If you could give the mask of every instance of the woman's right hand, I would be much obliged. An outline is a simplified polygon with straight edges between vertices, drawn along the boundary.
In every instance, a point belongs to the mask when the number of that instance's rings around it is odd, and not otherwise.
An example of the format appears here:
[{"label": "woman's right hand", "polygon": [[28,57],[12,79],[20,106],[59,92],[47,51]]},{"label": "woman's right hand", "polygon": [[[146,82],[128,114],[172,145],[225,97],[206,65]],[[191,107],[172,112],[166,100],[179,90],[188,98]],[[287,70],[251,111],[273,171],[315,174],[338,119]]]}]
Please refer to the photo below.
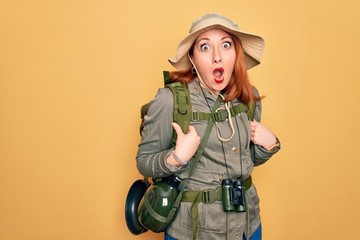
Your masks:
[{"label": "woman's right hand", "polygon": [[[183,134],[181,127],[176,123],[172,123],[172,125],[177,134],[177,137],[175,151],[177,158],[181,160],[181,162],[187,163],[193,156],[196,152],[199,147],[201,139],[199,135],[197,133],[195,127],[189,125],[187,133]],[[167,159],[167,161],[170,165],[179,166],[181,165],[174,157],[172,153]]]}]

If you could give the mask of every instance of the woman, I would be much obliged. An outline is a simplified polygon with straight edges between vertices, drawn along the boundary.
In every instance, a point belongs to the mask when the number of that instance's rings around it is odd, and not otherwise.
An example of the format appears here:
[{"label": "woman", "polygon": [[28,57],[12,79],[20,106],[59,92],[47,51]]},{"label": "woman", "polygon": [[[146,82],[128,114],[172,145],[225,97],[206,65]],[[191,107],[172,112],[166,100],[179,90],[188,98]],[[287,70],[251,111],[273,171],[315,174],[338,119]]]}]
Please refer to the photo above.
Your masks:
[{"label": "woman", "polygon": [[[186,133],[182,132],[180,126],[173,122],[173,96],[169,89],[160,89],[151,104],[145,121],[137,156],[138,170],[146,177],[159,177],[175,175],[186,181],[187,191],[196,193],[209,192],[214,193],[221,188],[224,179],[239,180],[246,188],[244,206],[232,201],[227,203],[241,206],[245,209],[224,211],[225,199],[219,199],[209,202],[201,200],[197,203],[198,220],[194,218],[193,206],[194,202],[187,197],[183,198],[179,211],[175,219],[168,227],[165,234],[165,239],[245,239],[257,240],[261,238],[261,227],[259,211],[259,198],[250,177],[254,166],[264,163],[280,149],[279,141],[271,131],[260,123],[261,111],[261,100],[257,91],[249,82],[247,70],[259,64],[264,45],[262,37],[240,31],[237,25],[226,17],[216,14],[207,14],[194,22],[189,33],[179,45],[176,57],[168,60],[178,70],[171,73],[172,81],[181,81],[187,83],[190,93],[193,112],[211,112],[218,97],[222,99],[220,108],[229,111],[235,106],[242,103],[248,106],[255,104],[255,119],[251,121],[247,112],[242,112],[228,118],[213,125],[208,141],[194,172],[189,178],[189,167],[206,129],[207,121],[192,121]],[[177,134],[176,146],[172,147],[172,139],[173,129]]]}]

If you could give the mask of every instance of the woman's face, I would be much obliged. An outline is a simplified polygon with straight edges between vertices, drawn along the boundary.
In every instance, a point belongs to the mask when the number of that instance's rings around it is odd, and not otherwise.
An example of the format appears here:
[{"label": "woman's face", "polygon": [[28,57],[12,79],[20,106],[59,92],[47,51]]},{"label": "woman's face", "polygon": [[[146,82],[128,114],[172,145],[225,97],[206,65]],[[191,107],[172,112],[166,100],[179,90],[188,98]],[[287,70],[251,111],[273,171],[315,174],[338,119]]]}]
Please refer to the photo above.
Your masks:
[{"label": "woman's face", "polygon": [[227,86],[234,70],[235,60],[236,56],[234,44],[232,39],[230,35],[224,31],[219,29],[213,29],[203,33],[199,36],[195,42],[193,50],[193,60],[195,65],[205,84],[217,95]]}]

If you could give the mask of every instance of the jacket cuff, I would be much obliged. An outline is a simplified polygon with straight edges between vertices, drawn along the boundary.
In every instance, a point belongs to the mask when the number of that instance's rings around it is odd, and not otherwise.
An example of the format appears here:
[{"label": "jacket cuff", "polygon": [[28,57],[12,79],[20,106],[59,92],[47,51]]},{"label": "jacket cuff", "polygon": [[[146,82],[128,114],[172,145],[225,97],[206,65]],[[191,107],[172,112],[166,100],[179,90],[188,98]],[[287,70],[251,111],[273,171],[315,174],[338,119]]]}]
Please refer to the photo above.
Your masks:
[{"label": "jacket cuff", "polygon": [[165,168],[170,172],[173,173],[177,173],[188,169],[190,164],[189,163],[189,162],[186,164],[179,167],[168,164],[166,160],[167,160],[167,158],[171,155],[174,150],[174,148],[173,148],[169,150],[165,156],[164,159],[163,163]]},{"label": "jacket cuff", "polygon": [[278,152],[281,148],[281,144],[278,138],[276,136],[276,145],[269,150],[266,149],[261,146],[258,146],[257,144],[257,149],[256,147],[257,152],[260,156],[258,157],[263,158],[269,158],[274,154]]}]

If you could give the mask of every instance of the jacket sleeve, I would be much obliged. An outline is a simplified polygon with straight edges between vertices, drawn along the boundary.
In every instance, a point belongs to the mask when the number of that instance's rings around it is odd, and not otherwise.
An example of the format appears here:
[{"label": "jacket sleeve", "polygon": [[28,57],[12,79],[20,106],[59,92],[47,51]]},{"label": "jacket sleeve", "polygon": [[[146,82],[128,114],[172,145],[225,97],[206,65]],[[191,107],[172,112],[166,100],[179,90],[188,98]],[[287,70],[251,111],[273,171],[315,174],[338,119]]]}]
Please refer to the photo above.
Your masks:
[{"label": "jacket sleeve", "polygon": [[[264,148],[263,147],[253,143],[254,142],[250,142],[250,145],[252,160],[255,166],[261,165],[271,158],[275,153],[279,151],[279,148],[274,149],[270,151],[268,151]],[[254,117],[256,121],[261,122],[262,105],[260,100],[256,102],[256,106],[254,114]],[[255,87],[252,87],[255,97],[259,97],[260,95],[258,91]],[[279,140],[277,137],[277,141],[279,142]]]},{"label": "jacket sleeve", "polygon": [[170,155],[173,150],[171,145],[172,141],[173,127],[172,129],[173,115],[173,95],[170,89],[166,88],[163,88],[158,91],[155,98],[151,102],[147,114],[144,118],[141,141],[140,142],[136,158],[139,172],[146,177],[161,177],[170,175],[181,170],[175,166],[171,166],[166,163],[166,158]]}]

